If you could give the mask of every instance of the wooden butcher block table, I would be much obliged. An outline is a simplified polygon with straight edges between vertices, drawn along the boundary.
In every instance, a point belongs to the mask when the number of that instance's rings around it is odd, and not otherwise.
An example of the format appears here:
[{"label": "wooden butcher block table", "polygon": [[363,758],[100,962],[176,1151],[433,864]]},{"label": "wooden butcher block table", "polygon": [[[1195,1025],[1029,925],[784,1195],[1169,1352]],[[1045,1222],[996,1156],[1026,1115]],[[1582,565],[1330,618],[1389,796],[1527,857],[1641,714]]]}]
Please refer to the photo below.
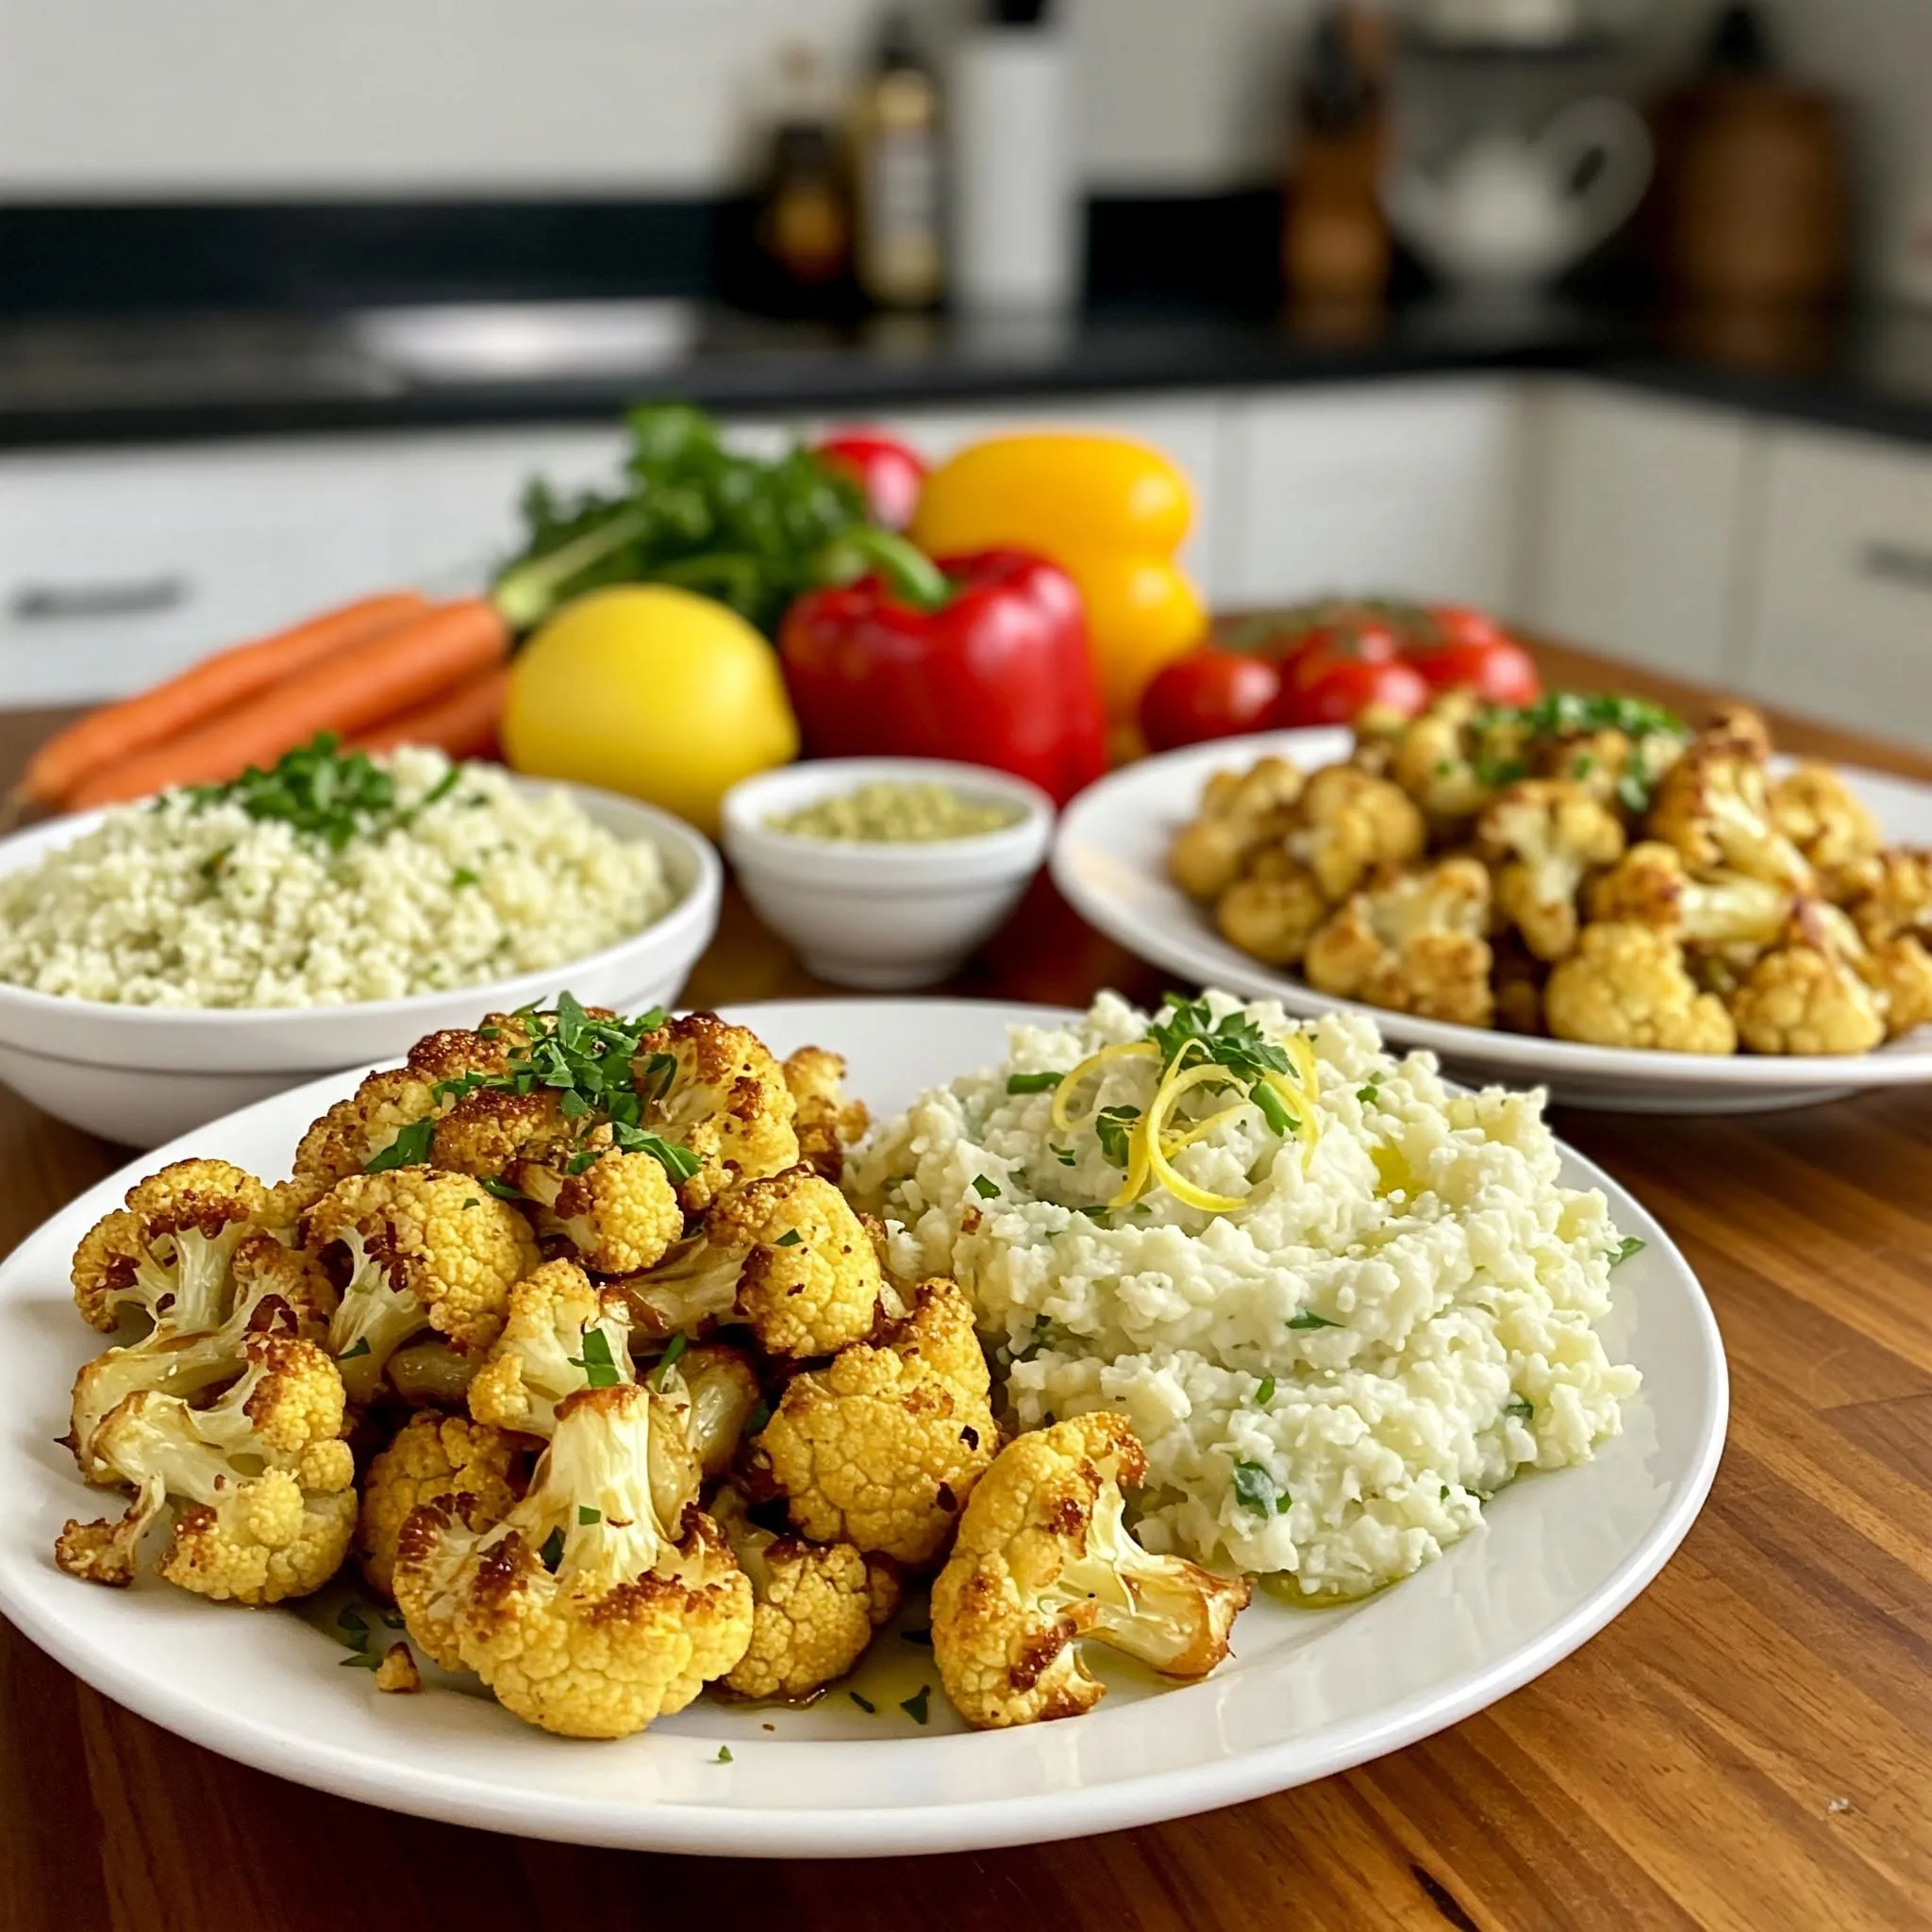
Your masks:
[{"label": "wooden butcher block table", "polygon": [[[1730,1357],[1733,1402],[1728,1448],[1704,1515],[1659,1579],[1608,1629],[1527,1688],[1439,1736],[1354,1771],[1266,1800],[1160,1826],[1028,1849],[861,1863],[724,1861],[575,1849],[394,1816],[289,1784],[180,1740],[88,1690],[0,1623],[0,1932],[345,1932],[764,1928],[769,1932],[984,1928],[984,1932],[1280,1932],[1689,1926],[1835,1932],[1932,1926],[1932,1091],[1897,1089],[1792,1112],[1690,1119],[1559,1113],[1558,1131],[1626,1184],[1666,1224],[1707,1290]],[[1080,1005],[1103,985],[1157,1000],[1165,980],[1082,925],[1043,884],[951,991]],[[126,1158],[0,1091],[0,1251]],[[685,998],[698,1006],[825,992],[733,894]],[[1637,689],[1694,716],[1705,693],[1553,647],[1539,652],[1551,687]],[[1781,719],[1781,746],[1932,779],[1932,760]],[[9,784],[53,718],[0,715],[0,775]]]}]

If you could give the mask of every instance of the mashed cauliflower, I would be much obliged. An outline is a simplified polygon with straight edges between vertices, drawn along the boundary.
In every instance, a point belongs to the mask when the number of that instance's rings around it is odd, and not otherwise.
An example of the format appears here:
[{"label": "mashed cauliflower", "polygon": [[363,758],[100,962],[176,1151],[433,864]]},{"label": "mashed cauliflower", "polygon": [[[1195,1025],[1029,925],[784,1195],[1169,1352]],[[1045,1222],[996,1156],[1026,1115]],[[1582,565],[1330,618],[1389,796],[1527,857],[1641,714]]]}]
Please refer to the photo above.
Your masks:
[{"label": "mashed cauliflower", "polygon": [[[1255,1106],[1243,1106],[1173,1160],[1185,1184],[1245,1200],[1238,1211],[1205,1213],[1158,1187],[1129,1208],[1107,1208],[1123,1187],[1123,1168],[1091,1129],[1054,1129],[1052,1090],[1009,1091],[1146,1033],[1147,1016],[1106,993],[1077,1026],[1015,1029],[1007,1063],[927,1094],[864,1148],[851,1180],[861,1203],[888,1220],[891,1266],[905,1276],[952,1272],[974,1295],[1019,1428],[1101,1407],[1124,1412],[1144,1441],[1151,1471],[1139,1531],[1147,1545],[1278,1577],[1277,1587],[1317,1601],[1352,1598],[1410,1574],[1479,1524],[1481,1504],[1521,1472],[1580,1463],[1620,1428],[1620,1404],[1640,1386],[1636,1370],[1609,1361],[1594,1327],[1608,1307],[1620,1241],[1601,1195],[1558,1185],[1558,1158],[1537,1094],[1450,1094],[1426,1053],[1392,1061],[1369,1018],[1334,1013],[1307,1025],[1319,1077],[1318,1137],[1282,1139]],[[1156,1057],[1112,1059],[1078,1105],[1144,1109],[1160,1077]],[[1295,1029],[1278,1005],[1208,996],[1214,1017],[1241,1011],[1277,1044]],[[1196,1091],[1183,1124],[1228,1110],[1229,1092]]]},{"label": "mashed cauliflower", "polygon": [[595,824],[564,791],[530,797],[496,767],[471,763],[449,788],[450,761],[438,751],[411,746],[387,760],[402,819],[335,850],[281,821],[252,818],[236,803],[200,805],[185,791],[109,811],[97,828],[0,881],[0,978],[47,993],[135,1006],[215,1008],[307,1007],[391,999],[541,970],[578,958],[645,926],[674,901],[653,845],[621,841]]}]

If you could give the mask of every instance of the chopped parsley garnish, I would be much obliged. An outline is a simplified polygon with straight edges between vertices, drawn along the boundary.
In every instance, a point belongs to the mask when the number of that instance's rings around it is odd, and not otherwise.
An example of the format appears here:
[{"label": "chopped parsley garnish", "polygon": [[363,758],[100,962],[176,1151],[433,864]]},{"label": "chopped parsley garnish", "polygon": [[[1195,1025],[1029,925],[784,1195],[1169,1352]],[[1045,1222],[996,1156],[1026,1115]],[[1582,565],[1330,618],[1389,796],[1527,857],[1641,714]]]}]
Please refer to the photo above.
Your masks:
[{"label": "chopped parsley garnish", "polygon": [[1075,1165],[1077,1158],[1074,1150],[1052,1144],[1051,1151],[1060,1164],[1071,1167]]},{"label": "chopped parsley garnish", "polygon": [[[510,1050],[503,1073],[473,1071],[439,1083],[433,1091],[440,1100],[484,1089],[526,1094],[541,1088],[556,1093],[559,1110],[567,1119],[608,1121],[611,1141],[621,1152],[648,1154],[659,1161],[675,1183],[691,1179],[703,1164],[689,1148],[649,1130],[644,1122],[645,1097],[639,1092],[632,1072],[641,1040],[663,1023],[664,1010],[658,1007],[631,1019],[594,1019],[568,991],[558,993],[555,1009],[521,1008],[516,1015],[528,1040]],[[668,1054],[652,1054],[643,1060],[643,1076],[660,1101],[676,1071],[676,1061]],[[580,1150],[569,1171],[578,1173],[590,1164]]]},{"label": "chopped parsley garnish", "polygon": [[1662,706],[1632,696],[1605,692],[1558,691],[1547,694],[1532,706],[1521,708],[1496,708],[1480,712],[1475,721],[1478,730],[1498,724],[1514,724],[1534,737],[1563,737],[1610,729],[1633,738],[1660,733],[1685,734],[1684,723]]},{"label": "chopped parsley garnish", "polygon": [[1439,1493],[1439,1501],[1446,1501],[1450,1495],[1450,1487],[1445,1484],[1441,1486]]},{"label": "chopped parsley garnish", "polygon": [[360,1650],[340,1660],[339,1667],[368,1669],[373,1672],[380,1668],[383,1658],[372,1650]]},{"label": "chopped parsley garnish", "polygon": [[406,1626],[406,1620],[397,1612],[383,1612],[381,1620],[385,1627],[393,1630],[403,1630]]},{"label": "chopped parsley garnish", "polygon": [[1311,1330],[1341,1327],[1344,1324],[1312,1310],[1305,1309],[1298,1312],[1289,1320],[1287,1326],[1291,1330]]},{"label": "chopped parsley garnish", "polygon": [[1283,1139],[1298,1130],[1300,1123],[1290,1111],[1275,1090],[1264,1081],[1257,1081],[1251,1090],[1248,1097],[1260,1112],[1273,1132]]},{"label": "chopped parsley garnish", "polygon": [[1287,1513],[1291,1506],[1291,1498],[1287,1491],[1281,1488],[1268,1470],[1257,1462],[1243,1459],[1234,1462],[1232,1473],[1233,1486],[1237,1498],[1243,1507],[1263,1515]]},{"label": "chopped parsley garnish", "polygon": [[789,1247],[800,1244],[802,1241],[802,1235],[795,1227],[778,1236],[774,1245],[780,1247]]},{"label": "chopped parsley garnish", "polygon": [[1128,1158],[1128,1142],[1134,1126],[1141,1117],[1141,1108],[1130,1106],[1115,1106],[1101,1109],[1093,1120],[1094,1132],[1104,1156],[1113,1164],[1125,1167]]},{"label": "chopped parsley garnish", "polygon": [[1632,815],[1641,817],[1648,811],[1653,790],[1642,774],[1633,769],[1625,769],[1619,776],[1615,790],[1617,801]]},{"label": "chopped parsley garnish", "polygon": [[425,1164],[429,1158],[436,1124],[431,1118],[405,1125],[390,1144],[365,1162],[365,1173],[375,1174],[393,1170],[406,1166]]},{"label": "chopped parsley garnish", "polygon": [[[391,775],[364,752],[341,752],[337,735],[324,731],[306,744],[287,752],[267,770],[252,765],[231,780],[185,788],[194,810],[220,805],[236,805],[254,821],[285,823],[297,832],[322,840],[331,850],[341,851],[358,834],[404,824],[410,815],[398,812]],[[416,809],[434,801],[434,792],[426,795]],[[459,768],[453,765],[447,778],[453,783]]]},{"label": "chopped parsley garnish", "polygon": [[986,1176],[980,1175],[974,1177],[972,1184],[975,1192],[983,1199],[993,1199],[998,1197],[1000,1192],[999,1185]]},{"label": "chopped parsley garnish", "polygon": [[769,1401],[760,1398],[750,1413],[745,1425],[746,1437],[755,1437],[760,1433],[771,1420],[773,1409]]},{"label": "chopped parsley garnish", "polygon": [[1517,1397],[1506,1404],[1503,1411],[1505,1415],[1523,1421],[1526,1424],[1534,1419],[1534,1405],[1525,1398]]},{"label": "chopped parsley garnish", "polygon": [[924,1685],[913,1696],[902,1701],[899,1707],[909,1715],[918,1724],[924,1725],[929,1722],[929,1705],[930,1685]]},{"label": "chopped parsley garnish", "polygon": [[1027,1094],[1051,1091],[1060,1085],[1065,1076],[1062,1073],[1054,1071],[1009,1074],[1007,1083],[1008,1094]]},{"label": "chopped parsley garnish", "polygon": [[734,1762],[732,1754],[728,1747],[720,1745],[716,1757],[713,1761],[720,1764],[728,1764]]},{"label": "chopped parsley garnish", "polygon": [[1024,1347],[1013,1353],[1011,1359],[1017,1362],[1029,1361],[1051,1346],[1051,1324],[1046,1317],[1036,1317],[1032,1335]]},{"label": "chopped parsley garnish", "polygon": [[847,1692],[851,1700],[857,1707],[869,1715],[876,1713],[876,1705],[858,1691],[852,1690]]},{"label": "chopped parsley garnish", "polygon": [[602,1511],[593,1506],[580,1505],[577,1510],[577,1524],[579,1527],[591,1526],[603,1522]]},{"label": "chopped parsley garnish", "polygon": [[546,1571],[554,1574],[561,1562],[564,1551],[564,1537],[561,1528],[554,1528],[540,1548],[538,1555]]},{"label": "chopped parsley garnish", "polygon": [[567,1357],[571,1365],[584,1370],[587,1388],[605,1388],[616,1386],[622,1378],[608,1338],[601,1328],[591,1325],[584,1330],[582,1336],[583,1355],[577,1357]]},{"label": "chopped parsley garnish", "polygon": [[1108,1218],[1108,1210],[1105,1206],[1093,1205],[1084,1205],[1074,1210],[1102,1227],[1110,1227],[1111,1224]]},{"label": "chopped parsley garnish", "polygon": [[1573,780],[1580,780],[1590,775],[1594,767],[1594,758],[1588,753],[1579,753],[1573,758],[1570,768],[1570,775]]},{"label": "chopped parsley garnish", "polygon": [[500,1199],[513,1202],[527,1198],[515,1186],[499,1176],[477,1176],[478,1183],[488,1192]]},{"label": "chopped parsley garnish", "polygon": [[360,1338],[338,1357],[338,1360],[344,1361],[355,1359],[369,1355],[372,1351],[368,1338]]},{"label": "chopped parsley garnish", "polygon": [[1144,1036],[1159,1048],[1164,1065],[1173,1068],[1184,1055],[1216,1064],[1245,1079],[1254,1079],[1265,1073],[1289,1074],[1291,1066],[1286,1050],[1267,1041],[1257,1024],[1239,1010],[1230,1011],[1215,1024],[1206,999],[1190,1000],[1170,991]]},{"label": "chopped parsley garnish", "polygon": [[1274,1378],[1271,1376],[1264,1379],[1256,1391],[1255,1399],[1257,1406],[1265,1407],[1271,1403],[1276,1391],[1276,1383]]},{"label": "chopped parsley garnish", "polygon": [[456,890],[477,886],[481,881],[481,874],[472,867],[458,865],[453,869],[450,881],[451,889]]},{"label": "chopped parsley garnish", "polygon": [[651,1374],[650,1386],[661,1394],[666,1385],[666,1379],[689,1345],[688,1336],[681,1331],[673,1336],[669,1344]]},{"label": "chopped parsley garnish", "polygon": [[1357,1091],[1357,1098],[1363,1107],[1375,1106],[1379,1097],[1379,1086],[1372,1081]]},{"label": "chopped parsley garnish", "polygon": [[465,1211],[474,1209],[480,1205],[478,1198],[474,1196],[466,1198],[462,1205]]},{"label": "chopped parsley garnish", "polygon": [[367,1621],[357,1607],[351,1604],[340,1613],[337,1620],[337,1627],[342,1634],[341,1641],[352,1649],[360,1650],[367,1648],[370,1637],[370,1629]]},{"label": "chopped parsley garnish", "polygon": [[1608,1265],[1613,1269],[1641,1251],[1647,1244],[1641,1237],[1627,1236],[1622,1239]]}]

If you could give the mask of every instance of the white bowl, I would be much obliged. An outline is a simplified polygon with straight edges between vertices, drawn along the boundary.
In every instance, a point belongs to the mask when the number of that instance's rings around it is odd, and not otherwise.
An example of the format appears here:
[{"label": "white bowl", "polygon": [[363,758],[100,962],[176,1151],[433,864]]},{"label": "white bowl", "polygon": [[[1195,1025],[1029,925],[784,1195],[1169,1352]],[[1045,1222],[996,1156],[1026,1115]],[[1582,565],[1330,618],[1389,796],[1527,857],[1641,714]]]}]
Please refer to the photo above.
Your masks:
[{"label": "white bowl", "polygon": [[[727,793],[723,804],[723,843],[753,907],[764,921],[794,945],[811,973],[833,983],[874,990],[911,989],[943,980],[1008,917],[1044,858],[1056,815],[1048,795],[1025,780],[979,766],[939,760],[882,758],[830,759],[785,768],[741,781]],[[776,831],[768,820],[880,781],[903,784],[941,783],[973,802],[1017,806],[1024,815],[1010,825],[974,837],[917,843],[835,841]]]},{"label": "white bowl", "polygon": [[[648,839],[657,848],[675,900],[671,909],[638,933],[579,959],[537,972],[395,1000],[311,1008],[222,1009],[132,1007],[52,995],[0,982],[0,1078],[42,1110],[104,1138],[143,1148],[324,1073],[401,1057],[417,1039],[439,1028],[473,1024],[482,1013],[545,1000],[566,986],[580,1001],[633,1011],[673,1001],[717,926],[723,871],[711,844],[685,823],[648,805],[592,788],[517,780],[534,794],[565,790],[591,820],[622,839]],[[0,874],[19,870],[91,830],[105,814],[96,811],[52,821],[0,841]]]}]

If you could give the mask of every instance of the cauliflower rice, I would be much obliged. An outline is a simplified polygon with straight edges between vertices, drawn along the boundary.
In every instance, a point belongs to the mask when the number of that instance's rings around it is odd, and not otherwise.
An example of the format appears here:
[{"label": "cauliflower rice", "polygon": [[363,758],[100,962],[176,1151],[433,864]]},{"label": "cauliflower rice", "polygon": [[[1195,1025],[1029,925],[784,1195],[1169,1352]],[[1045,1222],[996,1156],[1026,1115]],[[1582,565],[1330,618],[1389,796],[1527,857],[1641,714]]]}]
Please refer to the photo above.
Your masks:
[{"label": "cauliflower rice", "polygon": [[[1125,1413],[1144,1442],[1151,1469],[1139,1530],[1146,1545],[1277,1577],[1275,1588],[1314,1600],[1351,1599],[1411,1574],[1480,1524],[1481,1504],[1522,1472],[1581,1463],[1620,1428],[1620,1404],[1640,1387],[1636,1369],[1609,1361],[1594,1326],[1607,1311],[1620,1241],[1599,1191],[1565,1189],[1539,1094],[1450,1094],[1427,1053],[1391,1060],[1368,1018],[1332,1013],[1307,1026],[1319,1072],[1319,1135],[1312,1149],[1277,1137],[1251,1106],[1174,1159],[1187,1183],[1248,1201],[1238,1213],[1204,1213],[1157,1187],[1130,1209],[1102,1210],[1123,1181],[1090,1130],[1054,1131],[1051,1091],[1008,1093],[1008,1075],[1069,1070],[1102,1047],[1142,1038],[1147,1017],[1108,992],[1077,1026],[1014,1029],[1008,1062],[934,1091],[878,1133],[858,1158],[850,1185],[889,1224],[890,1262],[904,1276],[953,1273],[974,1297],[1019,1428],[1102,1407]],[[1107,1064],[1093,1104],[1147,1107],[1158,1062],[1143,1057]],[[1242,1010],[1277,1044],[1295,1029],[1278,1004],[1208,995],[1214,1016]]]},{"label": "cauliflower rice", "polygon": [[467,763],[450,792],[407,817],[450,771],[450,760],[431,748],[405,747],[386,760],[406,822],[357,837],[339,852],[278,821],[254,819],[234,802],[199,807],[186,791],[110,810],[98,827],[32,866],[0,878],[0,978],[50,994],[134,1006],[218,1008],[312,1007],[391,999],[536,971],[581,958],[642,928],[675,903],[654,845],[620,840],[595,824],[563,791],[535,798],[520,791],[499,767]]}]

